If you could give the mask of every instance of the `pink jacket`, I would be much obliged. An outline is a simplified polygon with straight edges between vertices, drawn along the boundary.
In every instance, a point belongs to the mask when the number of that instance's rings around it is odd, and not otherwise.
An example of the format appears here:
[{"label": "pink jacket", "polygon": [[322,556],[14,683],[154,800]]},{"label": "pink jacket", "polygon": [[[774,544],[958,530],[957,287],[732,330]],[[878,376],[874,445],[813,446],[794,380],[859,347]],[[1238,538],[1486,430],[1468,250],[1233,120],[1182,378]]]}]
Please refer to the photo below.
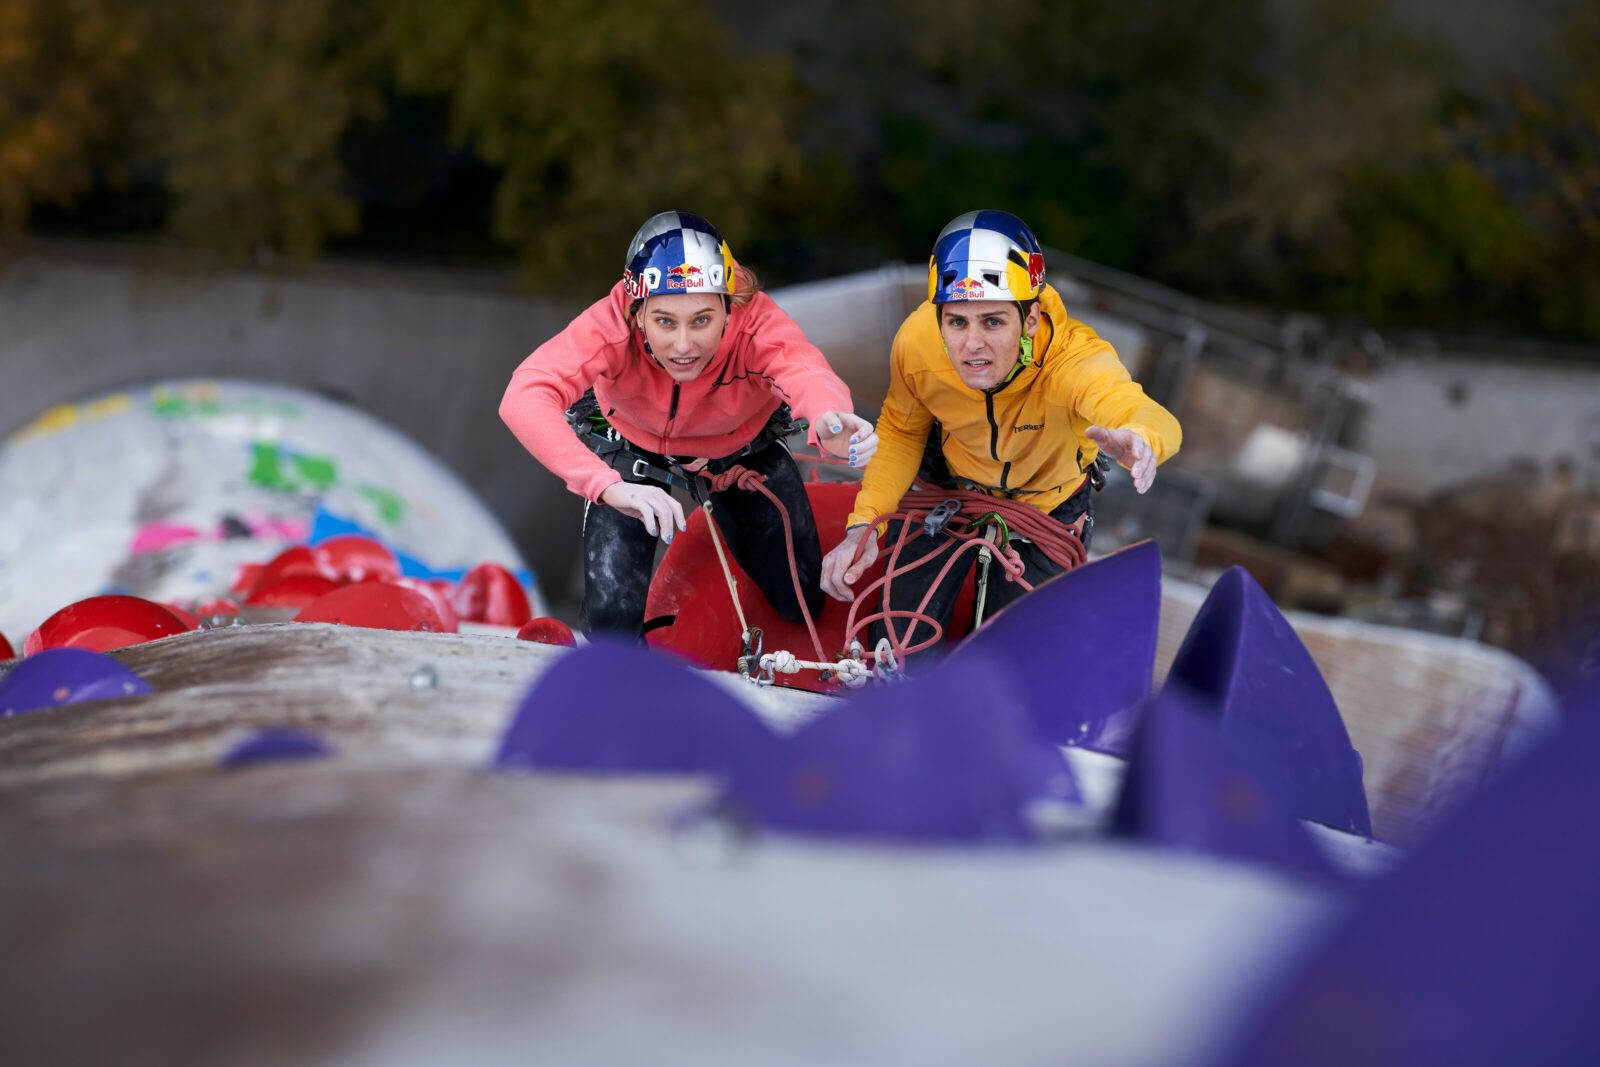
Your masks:
[{"label": "pink jacket", "polygon": [[624,438],[643,449],[679,458],[722,458],[752,440],[781,402],[787,402],[795,415],[815,423],[824,411],[851,412],[849,388],[832,372],[821,352],[807,341],[797,324],[764,293],[731,311],[721,343],[707,368],[694,381],[677,384],[642,350],[640,333],[626,322],[628,302],[620,284],[529,355],[514,372],[499,409],[500,416],[528,451],[577,494],[593,501],[622,477],[580,442],[566,421],[563,413],[592,385],[602,413]]}]

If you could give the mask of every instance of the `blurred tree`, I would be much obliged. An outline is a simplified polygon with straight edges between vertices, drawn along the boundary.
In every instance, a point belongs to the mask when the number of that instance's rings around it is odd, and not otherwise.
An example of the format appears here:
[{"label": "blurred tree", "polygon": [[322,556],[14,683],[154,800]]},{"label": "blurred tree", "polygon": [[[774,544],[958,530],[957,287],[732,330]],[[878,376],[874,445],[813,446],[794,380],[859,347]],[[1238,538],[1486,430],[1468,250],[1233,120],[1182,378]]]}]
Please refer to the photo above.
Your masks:
[{"label": "blurred tree", "polygon": [[1536,254],[1508,263],[1503,254],[1486,269],[1517,285],[1515,298],[1536,310],[1540,324],[1548,330],[1594,339],[1600,337],[1600,71],[1593,62],[1600,50],[1600,6],[1579,3],[1564,22],[1554,66],[1554,88],[1544,94],[1521,82],[1504,84],[1481,111],[1471,137],[1461,137],[1460,154],[1478,168],[1514,208],[1524,227],[1524,244],[1534,244]]},{"label": "blurred tree", "polygon": [[370,85],[375,57],[366,6],[335,0],[235,0],[219,5],[206,0],[159,0],[148,5],[159,47],[142,56],[146,106],[138,127],[144,156],[162,171],[171,201],[168,228],[181,245],[266,264],[281,256],[303,263],[319,252],[328,235],[355,228],[358,208],[343,190],[345,176],[339,155],[341,140],[354,118],[374,113],[378,101]]},{"label": "blurred tree", "polygon": [[1025,217],[1048,244],[1213,297],[1357,311],[1378,324],[1468,325],[1489,320],[1600,337],[1600,9],[1581,0],[1548,0],[1568,12],[1558,55],[1537,80],[1496,83],[1461,69],[1404,0],[1018,0],[997,7],[974,0],[820,0],[772,9],[705,0],[659,9],[606,0],[233,0],[0,0],[0,239],[54,204],[122,204],[120,233],[155,219],[176,244],[250,262],[305,262],[340,234],[392,252],[410,238],[479,255],[512,250],[538,285],[588,291],[617,275],[622,244],[641,219],[665,207],[698,209],[723,227],[735,249],[785,282],[921,257],[943,222],[976,206],[1003,206]]},{"label": "blurred tree", "polygon": [[92,183],[97,147],[112,137],[120,113],[115,101],[125,98],[134,59],[144,45],[147,32],[142,20],[118,9],[115,0],[7,0],[0,4],[0,243],[17,233],[38,203],[69,204]]},{"label": "blurred tree", "polygon": [[[1188,276],[1280,297],[1311,291],[1325,281],[1355,278],[1362,260],[1360,225],[1348,209],[1357,187],[1374,176],[1381,181],[1413,172],[1443,147],[1438,121],[1445,92],[1445,56],[1403,32],[1391,17],[1389,0],[1310,0],[1284,9],[1283,48],[1260,79],[1261,95],[1255,106],[1216,116],[1214,134],[1225,155],[1224,177],[1196,197],[1197,254],[1183,269]],[[1414,275],[1400,284],[1415,287],[1425,283]]]},{"label": "blurred tree", "polygon": [[799,165],[790,141],[794,87],[787,66],[772,57],[731,55],[722,30],[704,3],[641,6],[614,0],[454,0],[385,7],[381,43],[396,65],[402,87],[449,98],[454,135],[502,172],[493,208],[496,235],[517,248],[529,278],[548,286],[581,288],[618,275],[627,238],[650,213],[671,208],[699,211],[724,230],[737,253],[784,174]]},{"label": "blurred tree", "polygon": [[[973,0],[893,0],[887,6],[831,3],[815,18],[829,33],[804,42],[816,52],[812,128],[857,130],[854,141],[833,140],[828,149],[845,152],[856,173],[854,200],[831,207],[839,225],[879,237],[897,258],[920,253],[948,218],[979,205],[1003,206],[1025,217],[1047,243],[1124,268],[1139,269],[1157,260],[1183,226],[1192,185],[1221,169],[1215,114],[1244,106],[1254,88],[1254,70],[1270,32],[1266,0],[1057,0],[1021,0],[998,7]],[[860,137],[861,115],[868,116],[873,136]]]}]

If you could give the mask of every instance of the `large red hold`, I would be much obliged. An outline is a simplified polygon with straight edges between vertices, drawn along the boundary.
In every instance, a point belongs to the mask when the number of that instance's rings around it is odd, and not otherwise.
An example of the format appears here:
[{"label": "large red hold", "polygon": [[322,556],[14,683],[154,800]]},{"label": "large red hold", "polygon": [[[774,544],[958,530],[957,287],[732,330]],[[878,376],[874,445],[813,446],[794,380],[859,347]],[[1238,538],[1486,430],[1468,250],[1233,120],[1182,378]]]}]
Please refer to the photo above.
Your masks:
[{"label": "large red hold", "polygon": [[[235,590],[246,593],[248,603],[250,597],[274,584],[287,578],[299,576],[315,576],[333,580],[335,576],[323,556],[308,546],[295,544],[279,553],[250,576],[250,584],[246,588]],[[242,568],[240,576],[241,583],[247,578]]]},{"label": "large red hold", "polygon": [[355,534],[347,534],[331,537],[317,545],[314,551],[325,572],[341,584],[347,584],[377,580],[390,581],[400,576],[400,564],[393,552],[385,545],[373,538]]},{"label": "large red hold", "polygon": [[190,627],[165,606],[139,597],[112,594],[87,598],[64,607],[48,618],[25,640],[24,655],[30,655],[43,649],[69,647],[105,652],[188,631]]},{"label": "large red hold", "polygon": [[521,584],[511,572],[500,564],[487,562],[476,565],[463,576],[452,599],[460,620],[520,629],[532,616],[528,597]]},{"label": "large red hold", "polygon": [[329,577],[315,574],[296,573],[273,580],[258,581],[246,600],[247,604],[258,607],[299,608],[307,606],[328,593],[340,588],[340,584]]},{"label": "large red hold", "polygon": [[429,597],[418,591],[393,583],[379,581],[344,586],[326,594],[304,608],[294,619],[298,622],[322,622],[369,628],[409,631],[445,632],[446,627]]}]

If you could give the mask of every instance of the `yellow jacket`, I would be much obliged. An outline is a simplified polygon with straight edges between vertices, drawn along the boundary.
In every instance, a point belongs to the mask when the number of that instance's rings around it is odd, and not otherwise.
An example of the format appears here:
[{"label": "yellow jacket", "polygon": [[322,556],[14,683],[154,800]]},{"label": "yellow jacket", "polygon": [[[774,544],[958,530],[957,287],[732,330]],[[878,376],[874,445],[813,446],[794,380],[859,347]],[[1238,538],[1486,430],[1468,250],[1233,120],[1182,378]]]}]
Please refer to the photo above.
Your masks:
[{"label": "yellow jacket", "polygon": [[926,302],[909,315],[898,331],[892,347],[890,386],[876,425],[880,446],[867,468],[848,524],[871,523],[895,510],[917,473],[932,422],[940,423],[943,454],[952,475],[996,495],[1013,496],[1048,513],[1081,487],[1099,450],[1084,432],[1092,425],[1141,433],[1161,463],[1179,450],[1182,429],[1172,414],[1149,398],[1129,374],[1111,346],[1086,325],[1070,316],[1056,290],[1048,285],[1040,293],[1041,322],[1034,339],[1035,360],[1002,385],[986,392],[970,389],[960,379],[942,345],[934,305]]}]

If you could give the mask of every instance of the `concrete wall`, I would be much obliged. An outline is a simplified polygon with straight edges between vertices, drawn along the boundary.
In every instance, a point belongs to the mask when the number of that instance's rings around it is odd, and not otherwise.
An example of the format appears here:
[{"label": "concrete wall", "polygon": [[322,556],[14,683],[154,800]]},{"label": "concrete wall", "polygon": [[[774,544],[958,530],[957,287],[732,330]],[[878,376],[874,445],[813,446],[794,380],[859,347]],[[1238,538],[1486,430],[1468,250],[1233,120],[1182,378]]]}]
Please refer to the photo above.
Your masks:
[{"label": "concrete wall", "polygon": [[1438,355],[1401,355],[1383,366],[1373,379],[1363,446],[1378,459],[1376,492],[1418,497],[1486,475],[1522,469],[1548,476],[1558,462],[1571,462],[1574,486],[1600,490],[1600,371],[1540,364],[1526,359],[1489,360]]}]

